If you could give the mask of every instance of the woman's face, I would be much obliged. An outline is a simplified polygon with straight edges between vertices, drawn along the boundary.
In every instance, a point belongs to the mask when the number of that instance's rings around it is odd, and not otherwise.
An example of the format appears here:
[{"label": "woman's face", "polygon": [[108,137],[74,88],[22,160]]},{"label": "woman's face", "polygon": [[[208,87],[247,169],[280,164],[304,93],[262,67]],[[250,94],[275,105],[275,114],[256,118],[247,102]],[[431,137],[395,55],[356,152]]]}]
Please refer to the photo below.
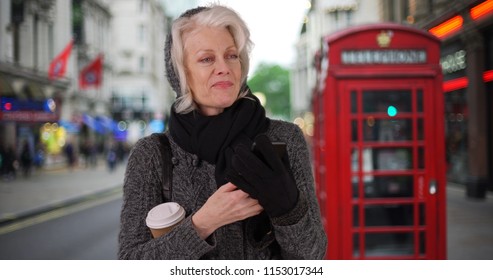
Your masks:
[{"label": "woman's face", "polygon": [[208,116],[216,115],[222,112],[226,108],[232,105],[237,98],[241,84],[241,66],[239,58],[239,54],[232,36],[226,28],[201,27],[188,34],[185,34],[183,38],[184,44],[184,54],[185,66],[188,83],[194,100],[197,104],[201,113]]}]

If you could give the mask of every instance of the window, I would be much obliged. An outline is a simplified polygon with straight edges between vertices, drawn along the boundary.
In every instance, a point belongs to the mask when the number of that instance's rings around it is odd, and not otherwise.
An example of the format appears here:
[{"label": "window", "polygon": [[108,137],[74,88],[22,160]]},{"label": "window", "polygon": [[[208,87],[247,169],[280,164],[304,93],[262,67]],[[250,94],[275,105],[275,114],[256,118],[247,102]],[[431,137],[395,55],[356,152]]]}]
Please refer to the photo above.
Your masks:
[{"label": "window", "polygon": [[353,12],[352,10],[347,10],[346,13],[346,26],[350,26],[352,24],[352,20]]},{"label": "window", "polygon": [[143,56],[142,55],[139,59],[139,71],[140,73],[144,73],[146,69],[146,58]]},{"label": "window", "polygon": [[433,14],[434,10],[435,1],[433,0],[428,0],[428,12],[431,16]]},{"label": "window", "polygon": [[139,24],[138,31],[138,40],[141,42],[145,42],[146,38],[146,29],[145,25],[141,24],[140,26]]},{"label": "window", "polygon": [[83,27],[84,15],[82,7],[81,0],[73,0],[72,3],[72,30],[75,44],[82,44],[84,40],[84,29]]},{"label": "window", "polygon": [[339,29],[340,28],[339,23],[339,12],[340,11],[336,10],[334,12],[334,20],[336,29]]},{"label": "window", "polygon": [[53,58],[55,56],[54,49],[55,48],[54,43],[54,27],[52,23],[49,23],[48,28],[48,54],[50,58]]},{"label": "window", "polygon": [[139,4],[139,9],[140,13],[145,13],[147,10],[147,0],[141,0]]},{"label": "window", "polygon": [[395,4],[393,0],[389,1],[387,1],[386,5],[388,8],[389,17],[388,20],[394,22],[395,20]]}]

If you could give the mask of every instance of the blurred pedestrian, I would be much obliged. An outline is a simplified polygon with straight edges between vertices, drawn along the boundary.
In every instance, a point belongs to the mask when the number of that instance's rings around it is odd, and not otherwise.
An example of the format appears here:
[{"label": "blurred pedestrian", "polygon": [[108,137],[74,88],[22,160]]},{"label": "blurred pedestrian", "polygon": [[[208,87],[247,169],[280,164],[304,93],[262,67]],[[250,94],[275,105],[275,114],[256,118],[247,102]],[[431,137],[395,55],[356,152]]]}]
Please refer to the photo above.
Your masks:
[{"label": "blurred pedestrian", "polygon": [[116,166],[118,159],[117,150],[115,146],[114,145],[110,145],[110,146],[107,153],[107,160],[108,168],[110,172],[113,172]]},{"label": "blurred pedestrian", "polygon": [[34,159],[34,166],[39,169],[43,167],[45,160],[45,150],[43,144],[39,143],[38,144],[35,152]]},{"label": "blurred pedestrian", "polygon": [[[121,216],[121,227],[119,239],[119,258],[124,259],[320,259],[324,257],[327,240],[321,221],[319,206],[316,199],[308,147],[300,129],[295,124],[267,118],[263,107],[246,85],[251,44],[248,28],[236,12],[223,6],[212,5],[188,10],[173,23],[165,48],[167,78],[177,95],[177,101],[172,105],[169,129],[164,135],[169,139],[172,155],[171,159],[162,159],[159,142],[152,136],[141,139],[134,147],[129,157],[124,183],[124,199]],[[186,218],[168,233],[153,239],[145,222],[148,211],[155,206],[166,201],[175,201],[185,209]],[[163,164],[173,168],[169,195],[163,191]],[[272,141],[283,141],[288,149],[282,156],[278,156]],[[258,154],[251,151],[254,140],[258,148]]]},{"label": "blurred pedestrian", "polygon": [[116,143],[116,147],[117,159],[118,163],[122,163],[124,162],[126,157],[126,153],[125,148],[122,142],[118,142]]},{"label": "blurred pedestrian", "polygon": [[7,181],[14,180],[16,177],[16,172],[18,167],[18,163],[17,158],[14,147],[12,146],[8,146],[4,152],[3,163],[3,179]]},{"label": "blurred pedestrian", "polygon": [[76,160],[74,148],[72,143],[71,142],[67,142],[65,146],[64,151],[66,157],[67,163],[67,167],[71,170],[74,168]]},{"label": "blurred pedestrian", "polygon": [[87,168],[89,167],[89,154],[90,156],[89,145],[88,140],[86,140],[82,142],[79,149],[83,159],[84,163],[84,167]]},{"label": "blurred pedestrian", "polygon": [[31,170],[33,162],[33,158],[31,150],[29,144],[27,140],[25,140],[22,145],[19,158],[20,160],[20,167],[24,176],[25,177],[29,177],[31,173]]},{"label": "blurred pedestrian", "polygon": [[4,147],[3,144],[0,143],[0,177],[3,177],[3,174],[6,172],[4,171],[5,165],[5,154],[6,152]]},{"label": "blurred pedestrian", "polygon": [[93,168],[97,166],[97,157],[98,153],[97,148],[93,141],[91,140],[89,140],[87,144],[88,157],[89,162],[89,166],[93,167]]}]

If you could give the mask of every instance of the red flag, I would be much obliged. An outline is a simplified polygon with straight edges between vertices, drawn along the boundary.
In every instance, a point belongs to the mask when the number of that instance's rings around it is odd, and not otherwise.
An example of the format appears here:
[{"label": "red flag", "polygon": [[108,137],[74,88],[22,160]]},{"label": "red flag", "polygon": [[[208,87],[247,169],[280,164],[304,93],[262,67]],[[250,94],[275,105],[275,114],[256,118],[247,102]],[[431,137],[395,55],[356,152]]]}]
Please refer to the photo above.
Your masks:
[{"label": "red flag", "polygon": [[99,56],[80,71],[79,78],[79,85],[80,89],[86,89],[90,87],[97,87],[101,86],[102,81],[103,59],[103,55],[99,55]]},{"label": "red flag", "polygon": [[67,63],[72,49],[73,44],[73,40],[70,40],[70,41],[67,46],[63,49],[61,53],[56,56],[50,64],[48,73],[49,77],[51,80],[62,77],[65,75]]}]

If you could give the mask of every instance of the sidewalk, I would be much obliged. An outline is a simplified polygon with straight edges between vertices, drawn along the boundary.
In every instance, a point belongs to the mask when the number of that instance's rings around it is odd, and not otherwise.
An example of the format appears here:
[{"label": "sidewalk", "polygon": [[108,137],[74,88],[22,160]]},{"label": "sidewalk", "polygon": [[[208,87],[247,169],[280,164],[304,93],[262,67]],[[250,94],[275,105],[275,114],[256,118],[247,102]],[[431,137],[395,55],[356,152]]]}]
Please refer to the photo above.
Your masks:
[{"label": "sidewalk", "polygon": [[125,168],[124,164],[118,165],[113,172],[109,172],[105,164],[100,164],[93,168],[87,168],[77,167],[72,170],[65,168],[60,168],[53,170],[40,170],[34,171],[30,177],[24,178],[20,173],[14,181],[4,181],[0,179],[0,224],[48,210],[77,201],[85,197],[107,191],[113,189],[122,187]]},{"label": "sidewalk", "polygon": [[[75,202],[88,196],[122,188],[125,166],[121,163],[111,174],[104,164],[92,169],[77,168],[72,171],[65,169],[37,172],[30,178],[19,177],[14,181],[6,182],[0,180],[0,225],[16,219],[31,215]],[[464,186],[449,183],[447,187],[447,253],[448,259],[463,260],[493,260],[493,195],[489,191],[485,200],[475,200],[466,198]]]},{"label": "sidewalk", "polygon": [[480,200],[466,198],[465,186],[449,183],[447,187],[447,255],[450,260],[493,260],[493,196],[491,192],[487,192],[486,199]]}]

